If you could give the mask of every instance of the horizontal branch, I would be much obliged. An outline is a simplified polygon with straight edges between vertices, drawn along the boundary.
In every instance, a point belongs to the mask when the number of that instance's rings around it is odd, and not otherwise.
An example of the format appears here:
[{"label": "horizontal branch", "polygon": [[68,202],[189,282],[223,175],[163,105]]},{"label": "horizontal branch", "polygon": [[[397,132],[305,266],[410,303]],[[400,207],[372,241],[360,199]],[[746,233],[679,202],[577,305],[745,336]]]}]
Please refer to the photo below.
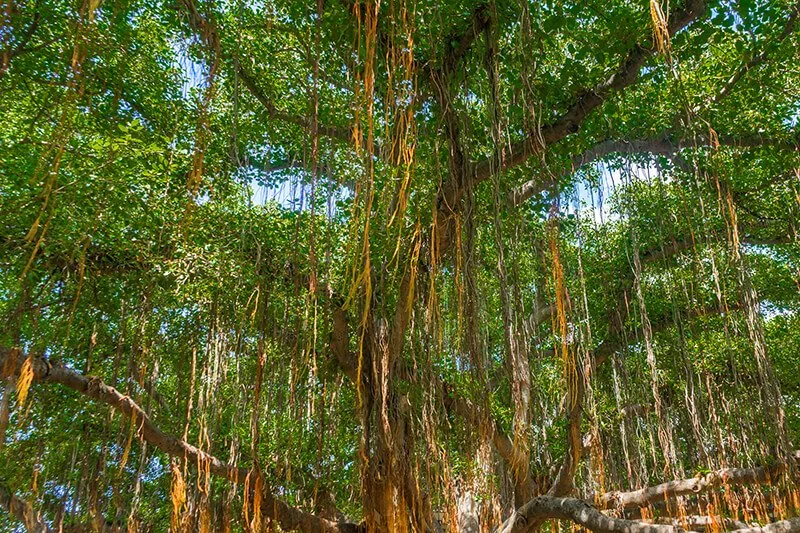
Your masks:
[{"label": "horizontal branch", "polygon": [[[601,142],[580,154],[572,157],[570,168],[566,169],[562,176],[569,175],[573,173],[583,166],[603,157],[616,153],[650,153],[662,155],[669,155],[678,150],[677,145],[665,139],[645,139],[630,141],[618,141],[609,139]],[[507,203],[512,207],[516,207],[532,197],[553,186],[558,176],[549,176],[543,179],[537,178],[525,182],[508,193]]]},{"label": "horizontal branch", "polygon": [[[42,357],[31,357],[35,382],[60,384],[90,398],[106,404],[135,420],[141,438],[167,455],[188,460],[189,463],[206,466],[211,473],[238,484],[245,482],[251,470],[230,465],[186,442],[163,432],[151,421],[149,416],[130,398],[104,383],[98,378],[85,376],[61,364],[54,365]],[[276,521],[282,529],[289,531],[349,533],[359,531],[360,525],[348,522],[340,523],[327,520],[289,505],[265,489],[261,496],[261,511],[263,515]],[[13,364],[14,374],[18,375],[25,358],[18,350],[0,346],[0,368],[8,368],[9,363]],[[9,361],[12,357],[17,361]]]},{"label": "horizontal branch", "polygon": [[[733,486],[772,482],[787,469],[786,463],[777,462],[775,466],[769,467],[739,468],[725,468],[691,478],[671,481],[629,492],[614,491],[606,493],[595,500],[602,508],[639,508],[678,497],[703,493],[725,485]],[[795,462],[800,456],[800,450],[794,453]]]},{"label": "horizontal branch", "polygon": [[[668,135],[660,138],[639,139],[628,141],[607,139],[600,142],[581,153],[572,157],[570,166],[559,175],[539,176],[523,183],[510,191],[507,196],[507,202],[510,207],[517,207],[532,197],[541,193],[554,185],[558,178],[570,175],[577,171],[581,167],[613,154],[646,154],[661,155],[670,157],[684,150],[694,148],[708,148],[711,144],[706,140],[701,140],[701,144],[693,146],[674,142]],[[715,139],[719,144],[731,148],[747,149],[768,146],[786,150],[797,151],[800,144],[797,133],[792,133],[786,139],[758,136],[725,136]]]},{"label": "horizontal branch", "polygon": [[[597,346],[592,355],[590,374],[596,372],[598,367],[605,363],[613,354],[636,342],[641,340],[637,333],[636,329],[615,330]],[[724,306],[714,303],[686,310],[681,316],[691,320],[699,317],[712,316],[740,310],[740,305],[736,303],[731,303]],[[659,318],[651,321],[651,330],[653,334],[659,333],[677,324],[672,314],[669,313]]]},{"label": "horizontal branch", "polygon": [[749,527],[732,531],[731,533],[796,533],[800,532],[800,518],[793,518],[791,519],[768,524],[762,527]]},{"label": "horizontal branch", "polygon": [[687,516],[681,519],[670,517],[661,517],[653,519],[637,519],[636,522],[665,525],[670,525],[674,527],[682,527],[685,525],[692,529],[700,528],[704,530],[714,526],[715,523],[720,523],[726,530],[736,530],[747,529],[751,526],[743,521],[724,517],[715,517],[698,515]]},{"label": "horizontal branch", "polygon": [[[513,514],[499,529],[499,533],[522,533],[530,530],[532,524],[539,524],[548,520],[568,520],[595,533],[678,533],[684,531],[680,526],[651,524],[607,516],[584,501],[572,498],[559,498],[547,496],[539,496],[518,509]],[[748,527],[741,529],[735,529],[730,533],[792,533],[800,531],[800,517],[769,524],[763,527]]]},{"label": "horizontal branch", "polygon": [[[263,107],[271,118],[299,126],[310,131],[312,127],[312,121],[308,117],[293,115],[281,110],[274,103],[259,86],[254,75],[237,62],[237,73],[248,91]],[[317,126],[319,134],[333,139],[347,143],[352,142],[354,138],[353,133],[351,128],[346,128],[321,124]]]},{"label": "horizontal branch", "polygon": [[673,533],[677,530],[671,526],[645,524],[628,520],[608,517],[582,500],[571,498],[562,498],[547,496],[539,496],[517,509],[500,529],[498,533],[521,533],[530,531],[533,525],[537,525],[552,519],[571,521],[595,533]]}]

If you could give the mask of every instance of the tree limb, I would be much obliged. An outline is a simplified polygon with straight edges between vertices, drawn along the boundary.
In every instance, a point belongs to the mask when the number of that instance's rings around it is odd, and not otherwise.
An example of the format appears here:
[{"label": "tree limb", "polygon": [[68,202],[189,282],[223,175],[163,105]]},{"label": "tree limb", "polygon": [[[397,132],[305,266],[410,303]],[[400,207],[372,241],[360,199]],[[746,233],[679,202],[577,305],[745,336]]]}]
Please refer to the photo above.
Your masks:
[{"label": "tree limb", "polygon": [[[310,130],[312,121],[306,117],[293,115],[278,109],[274,103],[258,85],[254,75],[252,74],[237,61],[236,70],[245,87],[251,94],[263,107],[271,118],[296,125],[308,130]],[[320,124],[318,127],[319,134],[342,142],[348,143],[353,141],[352,129]]]},{"label": "tree limb", "polygon": [[[524,469],[525,475],[521,478],[517,476],[516,471],[512,466],[520,463],[519,450],[513,446],[513,441],[500,428],[494,419],[490,417],[488,421],[490,427],[492,443],[497,452],[509,468],[514,482],[514,490],[523,496],[522,500],[525,501],[533,496],[535,488],[534,482],[530,475],[529,469]],[[446,409],[457,414],[469,422],[474,422],[477,412],[475,408],[466,398],[450,393],[453,389],[448,384],[436,377],[440,381],[437,385],[444,389],[444,402]]]},{"label": "tree limb", "polygon": [[[98,378],[85,376],[61,364],[54,365],[42,357],[31,357],[35,382],[56,383],[110,406],[130,418],[134,418],[141,438],[168,455],[185,459],[190,463],[207,466],[211,473],[238,484],[245,482],[251,470],[230,465],[182,440],[164,433],[152,422],[147,414],[130,398],[104,383]],[[261,496],[261,511],[263,515],[274,520],[285,530],[290,531],[297,530],[307,532],[355,533],[361,530],[358,524],[347,522],[337,523],[290,506],[265,488]],[[18,357],[18,350],[0,346],[0,368],[7,368],[9,358],[17,358],[13,365],[15,375],[19,373],[25,357]]]},{"label": "tree limb", "polygon": [[38,28],[40,23],[40,12],[35,12],[31,23],[15,47],[9,51],[3,51],[2,55],[8,54],[10,58],[13,58],[24,53],[30,49],[25,49]]},{"label": "tree limb", "polygon": [[499,528],[499,533],[521,533],[529,531],[535,526],[552,519],[569,520],[596,533],[673,533],[677,530],[671,526],[644,524],[628,520],[608,517],[582,500],[571,498],[561,498],[549,496],[540,496],[530,501],[515,511],[507,521]]},{"label": "tree limb", "polygon": [[5,486],[0,483],[0,508],[4,509],[8,514],[24,524],[25,528],[28,533],[50,533],[51,529],[38,512],[35,511],[30,503],[18,497],[14,494]]},{"label": "tree limb", "polygon": [[[703,107],[708,107],[717,104],[731,93],[736,84],[752,69],[765,62],[768,57],[768,50],[766,49],[756,55],[742,65],[728,80],[718,93],[708,100]],[[770,44],[777,44],[782,42],[792,33],[800,15],[800,2],[792,7],[786,25],[780,35],[775,39],[770,42]]]},{"label": "tree limb", "polygon": [[[278,109],[274,103],[258,85],[255,76],[246,69],[238,60],[234,60],[236,71],[248,91],[264,108],[271,118],[296,125],[310,131],[313,122],[307,117],[294,115]],[[193,0],[181,0],[181,4],[188,15],[190,26],[204,43],[211,49],[215,50],[218,55],[223,55],[215,23],[201,14]],[[353,141],[352,129],[326,125],[318,125],[319,134],[336,140],[348,143]]]},{"label": "tree limb", "polygon": [[714,517],[700,515],[686,516],[683,520],[670,517],[661,517],[653,519],[637,519],[636,522],[654,524],[669,525],[676,527],[681,527],[685,524],[692,528],[700,528],[706,530],[714,525],[715,520],[721,523],[726,529],[735,530],[748,529],[750,525],[742,521],[724,517]]},{"label": "tree limb", "polygon": [[[529,531],[531,524],[538,524],[548,520],[568,520],[596,533],[677,533],[684,531],[679,526],[648,524],[641,522],[609,517],[605,515],[584,501],[571,498],[558,498],[547,496],[540,496],[530,501],[515,511],[512,515],[499,529],[499,533],[518,533]],[[758,532],[779,533],[786,533],[800,531],[800,518],[793,519],[776,522],[760,528],[749,528],[734,530],[735,533],[754,533]]]},{"label": "tree limb", "polygon": [[800,518],[793,518],[791,519],[772,523],[762,527],[752,527],[734,530],[732,533],[795,533],[800,532]]},{"label": "tree limb", "polygon": [[456,43],[449,50],[442,65],[442,73],[445,78],[449,78],[466,55],[477,38],[490,24],[490,18],[489,9],[486,4],[481,4],[473,11],[469,25],[460,35],[455,35],[448,39],[448,44],[452,42]]},{"label": "tree limb", "polygon": [[[494,168],[495,156],[478,162],[475,166],[473,180],[475,184],[482,182],[495,173],[515,167],[523,163],[534,154],[542,152],[546,147],[563,139],[572,133],[576,133],[589,113],[599,107],[615,92],[631,86],[637,81],[640,72],[645,63],[653,54],[654,50],[640,43],[630,50],[625,59],[614,74],[594,87],[582,90],[567,111],[554,122],[542,128],[538,134],[529,136],[511,146],[509,154],[501,168]],[[706,10],[705,0],[688,0],[682,9],[674,13],[668,23],[668,33],[672,35],[685,27]]]},{"label": "tree limb", "polygon": [[[649,153],[665,155],[671,154],[679,150],[678,146],[665,138],[663,139],[643,139],[631,141],[604,140],[580,154],[572,157],[571,166],[561,176],[570,175],[583,166],[613,153]],[[548,177],[544,179],[536,178],[528,181],[510,191],[507,196],[507,202],[512,207],[516,207],[532,197],[544,191],[555,184],[556,177]]]},{"label": "tree limb", "polygon": [[[540,176],[523,183],[510,191],[507,195],[507,202],[510,207],[517,207],[529,199],[553,186],[559,177],[571,175],[581,167],[612,154],[628,154],[647,153],[656,155],[671,156],[691,147],[672,140],[670,134],[662,137],[640,139],[629,141],[607,139],[599,142],[582,153],[572,157],[571,166],[558,176]],[[798,141],[796,133],[792,133],[786,140],[772,137],[750,136],[724,136],[716,140],[719,144],[733,148],[755,148],[765,146],[770,146],[787,150],[798,151]],[[710,146],[708,140],[703,140],[702,148]]]},{"label": "tree limb", "polygon": [[[788,468],[786,463],[778,462],[773,467],[736,468],[725,468],[691,478],[671,481],[633,491],[626,492],[614,491],[603,494],[597,502],[602,508],[636,508],[646,507],[651,504],[668,500],[681,496],[694,495],[709,491],[725,485],[731,486],[764,483],[772,482]],[[800,459],[800,451],[795,451],[794,460]]]}]

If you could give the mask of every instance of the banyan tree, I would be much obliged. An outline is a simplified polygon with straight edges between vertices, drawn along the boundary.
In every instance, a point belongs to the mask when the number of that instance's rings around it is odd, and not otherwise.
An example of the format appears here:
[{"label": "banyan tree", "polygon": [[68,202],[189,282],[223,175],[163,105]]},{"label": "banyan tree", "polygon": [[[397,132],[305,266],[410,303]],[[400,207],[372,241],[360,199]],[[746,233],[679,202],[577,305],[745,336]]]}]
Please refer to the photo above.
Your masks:
[{"label": "banyan tree", "polygon": [[794,0],[137,0],[1,0],[0,50],[0,530],[38,532],[232,531],[377,532],[504,532],[584,530],[601,533],[800,531],[800,354],[800,5]]}]

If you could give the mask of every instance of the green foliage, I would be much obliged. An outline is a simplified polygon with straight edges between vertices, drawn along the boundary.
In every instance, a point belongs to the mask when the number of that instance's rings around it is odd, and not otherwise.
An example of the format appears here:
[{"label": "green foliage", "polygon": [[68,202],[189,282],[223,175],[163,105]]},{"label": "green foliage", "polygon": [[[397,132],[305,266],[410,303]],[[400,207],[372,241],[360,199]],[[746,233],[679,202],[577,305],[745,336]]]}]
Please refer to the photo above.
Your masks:
[{"label": "green foliage", "polygon": [[[261,468],[270,491],[294,507],[319,514],[325,492],[348,518],[365,517],[364,471],[376,467],[384,416],[402,429],[402,462],[437,512],[452,504],[454,488],[474,487],[477,499],[509,508],[513,470],[489,444],[495,436],[523,438],[533,477],[550,483],[569,450],[567,408],[569,356],[592,374],[578,428],[601,435],[607,488],[628,489],[627,445],[637,452],[637,484],[661,480],[665,471],[657,436],[663,422],[652,408],[633,420],[623,408],[663,401],[674,431],[680,472],[702,474],[735,460],[766,463],[783,443],[800,440],[798,193],[798,30],[786,26],[789,1],[710,1],[704,14],[672,36],[669,57],[647,53],[636,82],[606,93],[603,85],[635,51],[652,47],[648,3],[623,1],[383,2],[377,19],[374,98],[364,94],[369,30],[348,1],[313,3],[285,0],[255,3],[189,2],[220,38],[218,51],[188,10],[157,1],[9,2],[0,33],[0,344],[101,379],[138,403],[160,429],[234,465]],[[0,482],[32,501],[51,524],[67,510],[65,525],[85,524],[97,518],[164,532],[170,524],[170,457],[133,436],[129,417],[64,387],[35,383],[26,406],[18,403],[10,377],[2,390],[10,419],[0,455]],[[372,358],[363,370],[371,377],[357,386],[331,346],[337,309],[348,316],[347,356],[356,369],[381,325],[395,331],[405,305],[410,315],[384,391]],[[193,509],[208,504],[218,527],[224,519],[244,530],[242,488],[215,477],[206,496],[198,489],[204,476],[188,463]],[[590,102],[589,94],[602,101],[541,151],[537,135]],[[787,427],[778,432],[765,389],[779,386]],[[529,382],[528,426],[519,430],[515,384]],[[589,493],[596,474],[585,455],[576,474],[582,492]],[[510,194],[531,179],[545,187],[516,206]],[[482,13],[489,17],[449,71],[447,66]],[[555,240],[564,274],[564,295],[557,292],[551,239]],[[561,338],[555,302],[565,304],[568,337]],[[374,155],[352,141],[374,129]],[[757,296],[756,319],[747,320],[747,284]],[[412,161],[399,165],[392,151],[414,145]],[[763,334],[772,382],[755,350]],[[598,153],[604,142],[624,143],[630,150]],[[408,171],[407,209],[395,211]],[[202,173],[196,189],[189,181],[202,152]],[[464,152],[466,175],[458,176],[455,147]],[[728,80],[743,67],[747,72],[718,99]],[[406,273],[414,271],[415,293],[402,289]],[[400,59],[413,51],[413,73],[405,71]],[[436,230],[451,240],[439,256]],[[483,163],[493,170],[487,180],[474,178]],[[523,377],[514,368],[514,353],[526,361]],[[595,370],[591,361],[606,348],[610,354]],[[536,146],[536,154],[517,157],[521,146]],[[553,311],[537,322],[529,318],[545,307]],[[378,391],[365,416],[368,388]],[[12,530],[14,522],[0,516],[0,529]],[[454,206],[443,192],[455,183]],[[413,128],[400,120],[410,108]]]}]

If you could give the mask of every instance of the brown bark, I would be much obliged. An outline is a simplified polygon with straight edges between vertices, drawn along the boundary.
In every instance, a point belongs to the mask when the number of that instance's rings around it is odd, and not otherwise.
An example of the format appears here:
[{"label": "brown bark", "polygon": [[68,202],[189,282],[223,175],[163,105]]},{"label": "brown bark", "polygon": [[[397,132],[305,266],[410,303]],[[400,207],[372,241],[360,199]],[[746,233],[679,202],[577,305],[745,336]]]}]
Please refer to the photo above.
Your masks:
[{"label": "brown bark", "polygon": [[[30,503],[18,497],[14,494],[4,485],[0,484],[0,508],[4,509],[10,516],[23,523],[28,533],[50,533],[51,529],[41,516],[33,507]],[[0,362],[1,367],[3,362]]]},{"label": "brown bark", "polygon": [[671,526],[644,524],[628,520],[608,517],[581,500],[570,498],[562,498],[547,496],[539,496],[518,509],[511,516],[500,528],[499,533],[521,533],[529,531],[550,519],[569,520],[586,528],[596,533],[673,533],[677,530]]}]

